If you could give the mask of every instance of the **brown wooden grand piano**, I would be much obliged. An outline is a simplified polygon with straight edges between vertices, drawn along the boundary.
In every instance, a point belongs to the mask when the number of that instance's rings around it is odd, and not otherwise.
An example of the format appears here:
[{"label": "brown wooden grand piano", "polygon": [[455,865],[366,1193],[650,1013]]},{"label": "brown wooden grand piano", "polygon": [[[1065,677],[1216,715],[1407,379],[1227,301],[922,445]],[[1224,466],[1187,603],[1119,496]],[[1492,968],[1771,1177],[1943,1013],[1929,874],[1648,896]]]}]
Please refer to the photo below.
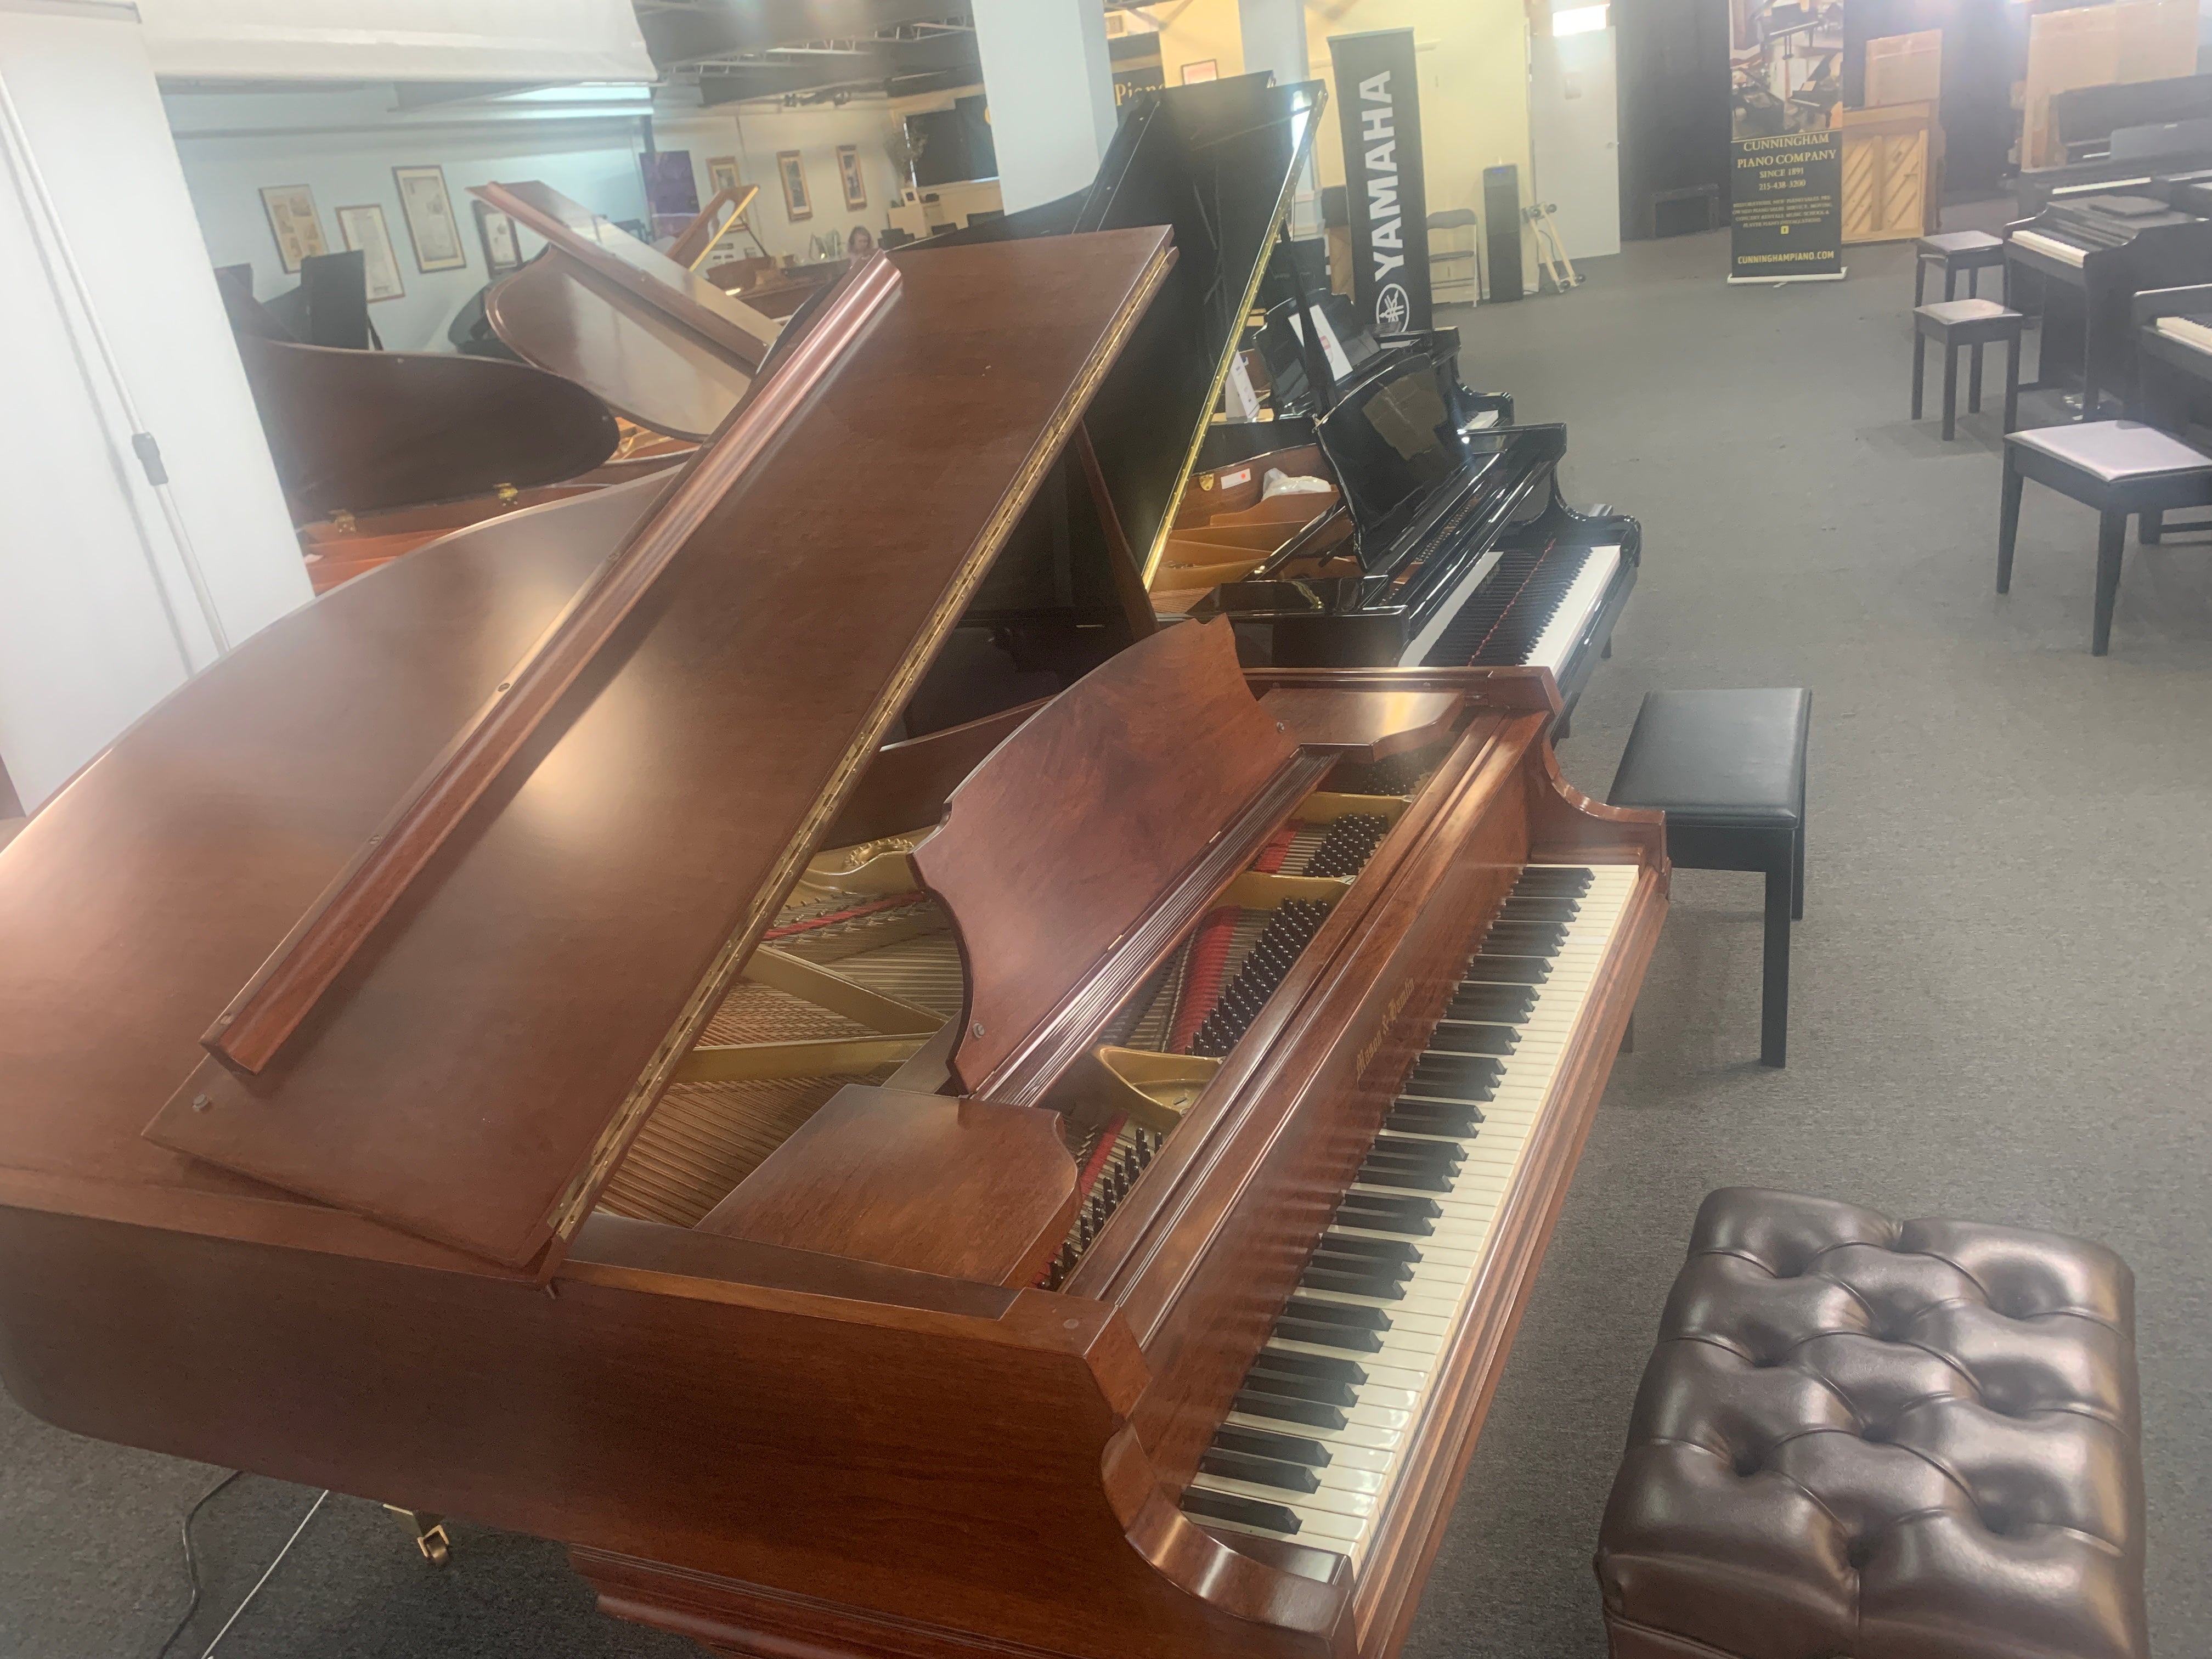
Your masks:
[{"label": "brown wooden grand piano", "polygon": [[1559,781],[1547,735],[1559,701],[1542,669],[1240,670],[1225,623],[1175,624],[1137,642],[1050,702],[885,746],[883,737],[1164,276],[1166,234],[1134,229],[870,260],[846,277],[801,346],[673,483],[612,555],[589,519],[612,490],[460,532],[279,622],[183,689],[85,770],[0,855],[0,1379],[30,1411],[79,1432],[562,1540],[609,1610],[749,1656],[1320,1656],[1389,1653],[1401,1638],[1662,921],[1668,875],[1658,817],[1589,803]]}]

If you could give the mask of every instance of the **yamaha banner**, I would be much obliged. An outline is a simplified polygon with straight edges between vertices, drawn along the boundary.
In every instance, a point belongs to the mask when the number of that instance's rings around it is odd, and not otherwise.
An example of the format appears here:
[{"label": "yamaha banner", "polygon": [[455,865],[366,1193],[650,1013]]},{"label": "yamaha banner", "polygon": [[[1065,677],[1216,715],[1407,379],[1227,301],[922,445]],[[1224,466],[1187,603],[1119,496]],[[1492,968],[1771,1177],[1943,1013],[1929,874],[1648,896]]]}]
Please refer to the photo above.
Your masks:
[{"label": "yamaha banner", "polygon": [[1358,314],[1378,334],[1431,326],[1431,302],[1414,37],[1411,28],[1329,37],[1342,131],[1346,185],[1346,213],[1354,264],[1354,294]]}]

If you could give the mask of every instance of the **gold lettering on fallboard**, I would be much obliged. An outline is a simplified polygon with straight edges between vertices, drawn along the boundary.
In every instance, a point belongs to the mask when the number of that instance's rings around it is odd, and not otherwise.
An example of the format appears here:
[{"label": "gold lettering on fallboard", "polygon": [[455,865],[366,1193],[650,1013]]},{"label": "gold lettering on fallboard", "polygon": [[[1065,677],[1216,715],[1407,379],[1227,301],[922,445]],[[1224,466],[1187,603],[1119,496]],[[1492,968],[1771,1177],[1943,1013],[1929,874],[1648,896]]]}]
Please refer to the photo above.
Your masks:
[{"label": "gold lettering on fallboard", "polygon": [[1389,1036],[1395,1021],[1413,993],[1413,984],[1409,981],[1399,987],[1384,1012],[1377,1029],[1360,1051],[1355,1067],[1355,1079],[1364,1084],[1370,1066]]}]

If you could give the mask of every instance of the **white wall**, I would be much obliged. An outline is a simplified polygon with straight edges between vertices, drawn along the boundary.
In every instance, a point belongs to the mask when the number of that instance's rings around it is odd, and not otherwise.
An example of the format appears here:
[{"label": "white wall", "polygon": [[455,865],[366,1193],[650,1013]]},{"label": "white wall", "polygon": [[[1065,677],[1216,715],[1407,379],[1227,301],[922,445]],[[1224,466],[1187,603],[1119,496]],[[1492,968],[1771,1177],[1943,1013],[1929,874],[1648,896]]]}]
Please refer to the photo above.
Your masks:
[{"label": "white wall", "polygon": [[[370,202],[382,204],[406,289],[404,297],[371,304],[370,317],[387,349],[447,350],[446,324],[488,280],[467,186],[499,180],[541,180],[613,220],[643,220],[647,211],[640,165],[642,132],[637,116],[532,118],[463,112],[442,119],[395,116],[392,87],[383,82],[373,88],[320,92],[175,94],[165,100],[187,184],[214,264],[252,264],[256,296],[264,301],[296,285],[297,276],[284,273],[259,193],[263,186],[305,184],[312,189],[326,243],[333,252],[345,246],[335,210]],[[392,170],[397,166],[441,165],[470,261],[465,267],[427,274],[417,267]]]},{"label": "white wall", "polygon": [[[0,397],[0,755],[26,806],[35,806],[131,723],[215,655],[216,627],[234,644],[309,598],[309,586],[173,151],[135,15],[128,6],[0,14],[0,313],[9,319],[4,397]],[[134,430],[153,436],[172,479],[164,501],[130,446]],[[187,553],[195,556],[215,617],[212,628],[194,589]]]},{"label": "white wall", "polygon": [[[686,115],[662,114],[655,119],[655,143],[661,150],[689,150],[703,204],[709,197],[707,163],[712,158],[735,155],[744,180],[761,186],[750,221],[770,254],[805,258],[810,238],[834,231],[842,243],[854,225],[864,223],[880,241],[900,182],[885,149],[885,140],[901,124],[884,100],[859,99],[842,108],[823,105],[789,109],[767,103],[721,106]],[[813,210],[812,218],[794,222],[788,217],[776,167],[779,151],[799,150]],[[865,210],[846,210],[836,156],[839,145],[856,145],[868,193]]]}]

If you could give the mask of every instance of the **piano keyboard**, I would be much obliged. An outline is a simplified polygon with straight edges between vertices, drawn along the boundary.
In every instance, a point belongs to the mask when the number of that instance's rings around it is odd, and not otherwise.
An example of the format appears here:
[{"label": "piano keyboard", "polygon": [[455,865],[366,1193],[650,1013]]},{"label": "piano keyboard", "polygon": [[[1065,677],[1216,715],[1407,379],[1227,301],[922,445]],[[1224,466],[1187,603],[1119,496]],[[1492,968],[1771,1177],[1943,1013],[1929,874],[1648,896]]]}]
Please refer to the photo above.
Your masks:
[{"label": "piano keyboard", "polygon": [[1638,866],[1529,866],[1491,926],[1284,1313],[1249,1371],[1182,1500],[1185,1511],[1210,1523],[1362,1557],[1420,1426],[1427,1394],[1471,1293],[1496,1220],[1636,886]]},{"label": "piano keyboard", "polygon": [[2035,231],[2021,230],[2012,233],[2012,240],[2020,245],[2075,267],[2083,267],[2087,250]]},{"label": "piano keyboard", "polygon": [[1621,547],[1554,544],[1547,550],[1509,552],[1488,581],[1464,604],[1425,659],[1427,665],[1542,665],[1560,675],[1620,567]]}]

